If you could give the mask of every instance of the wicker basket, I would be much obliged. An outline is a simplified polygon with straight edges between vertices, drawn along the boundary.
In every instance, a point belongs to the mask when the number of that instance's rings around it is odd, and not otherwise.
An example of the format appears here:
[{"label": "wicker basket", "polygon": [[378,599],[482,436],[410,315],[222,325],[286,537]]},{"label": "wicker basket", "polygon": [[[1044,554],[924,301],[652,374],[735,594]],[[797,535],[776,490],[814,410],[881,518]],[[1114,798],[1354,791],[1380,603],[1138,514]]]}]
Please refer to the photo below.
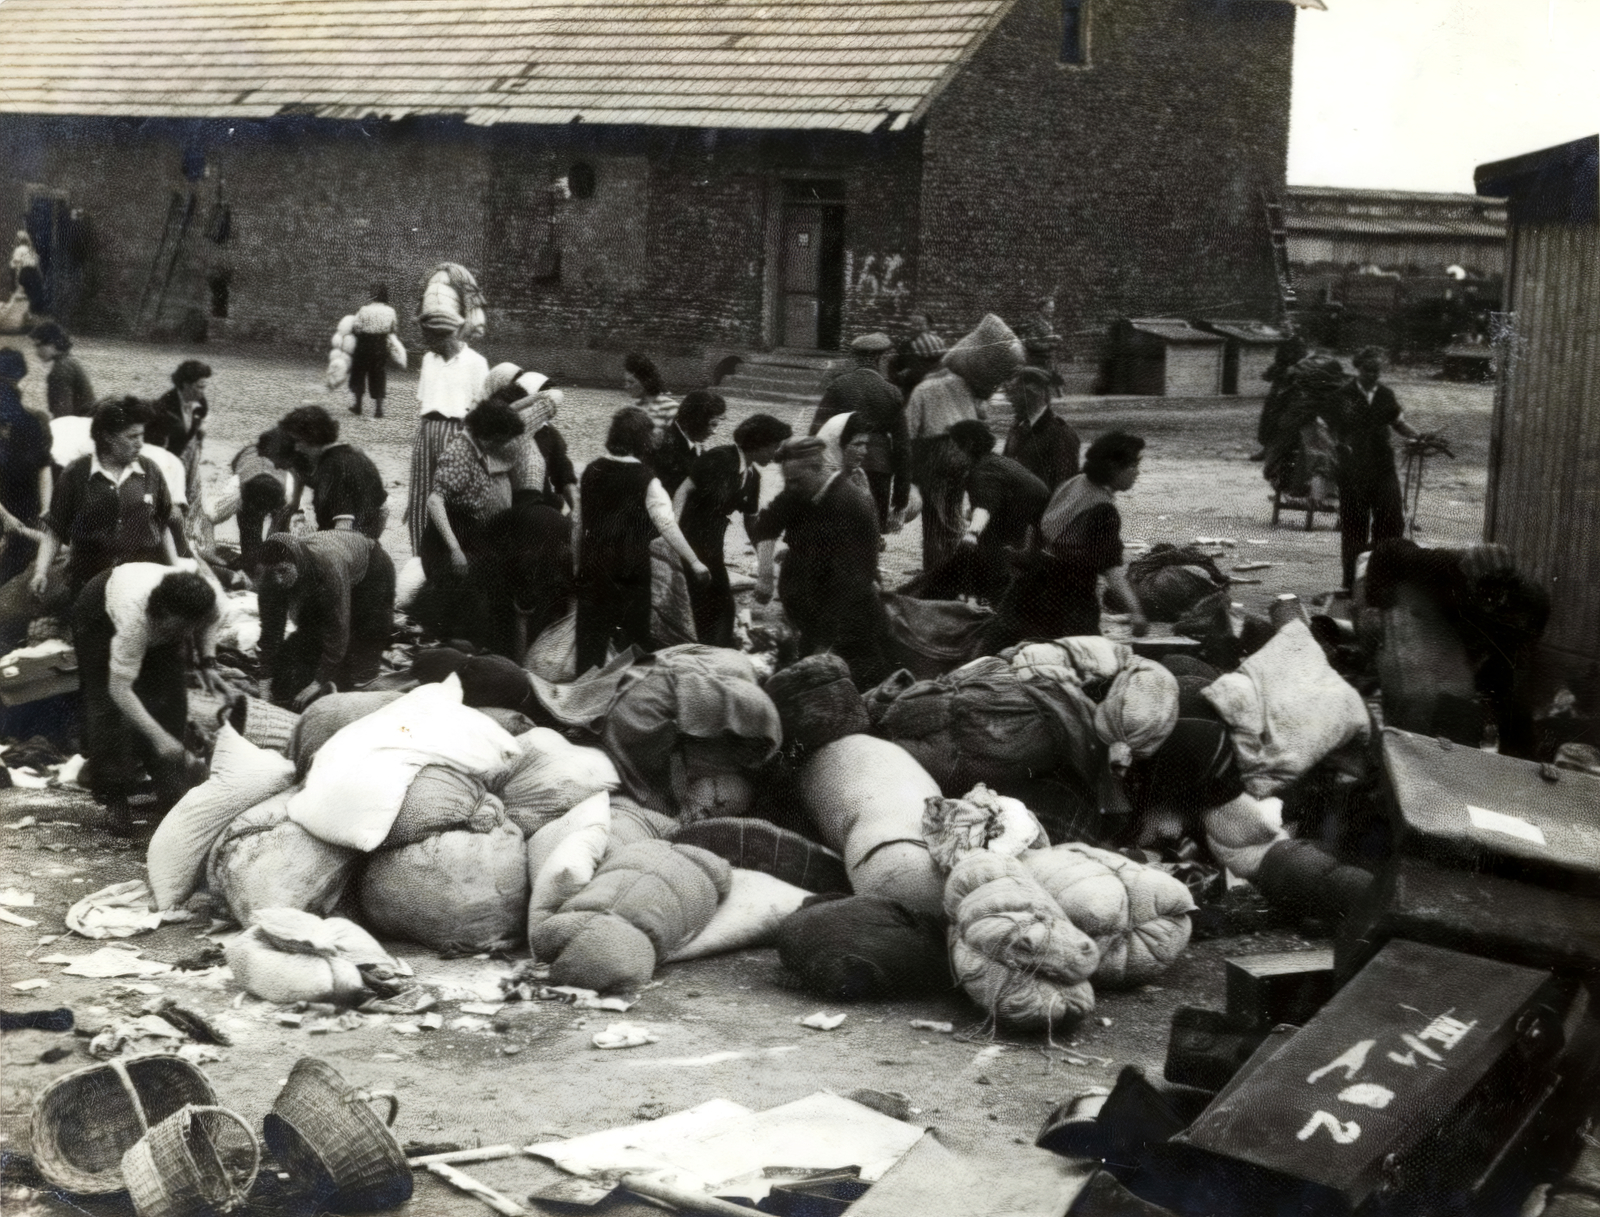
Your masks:
[{"label": "wicker basket", "polygon": [[203,1071],[175,1056],[154,1055],[90,1066],[61,1076],[37,1093],[30,1118],[33,1155],[40,1174],[55,1186],[77,1195],[103,1195],[122,1191],[125,1185],[121,1170],[122,1157],[150,1128],[188,1104],[207,1106],[216,1104],[216,1095]]},{"label": "wicker basket", "polygon": [[[369,1092],[351,1087],[333,1067],[315,1057],[299,1059],[263,1124],[265,1142],[284,1171],[319,1205],[344,1214],[392,1209],[410,1198],[413,1187],[411,1168],[390,1129],[398,1110],[398,1099],[390,1092]],[[381,1098],[389,1103],[386,1118],[381,1121],[368,1104]]]},{"label": "wicker basket", "polygon": [[260,1166],[260,1147],[246,1120],[225,1108],[188,1105],[150,1129],[122,1158],[122,1174],[138,1217],[201,1217],[205,1214],[233,1212],[246,1202]]}]

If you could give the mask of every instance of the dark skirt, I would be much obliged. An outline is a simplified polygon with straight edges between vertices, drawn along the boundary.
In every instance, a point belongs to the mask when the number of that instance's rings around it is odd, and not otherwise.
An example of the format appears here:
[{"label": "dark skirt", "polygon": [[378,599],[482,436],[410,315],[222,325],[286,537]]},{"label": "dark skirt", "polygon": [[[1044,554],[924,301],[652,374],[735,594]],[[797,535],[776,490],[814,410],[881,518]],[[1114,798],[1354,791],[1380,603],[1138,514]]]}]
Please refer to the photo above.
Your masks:
[{"label": "dark skirt", "polygon": [[[175,799],[183,792],[183,766],[160,761],[152,744],[112,701],[109,694],[110,657],[114,626],[106,611],[105,591],[110,572],[102,572],[87,583],[74,604],[73,625],[83,707],[83,749],[87,761],[79,780],[99,799],[125,797],[137,788],[145,774],[155,781],[159,799]],[[181,741],[184,737],[187,715],[188,645],[184,639],[149,648],[132,690],[160,727]]]}]

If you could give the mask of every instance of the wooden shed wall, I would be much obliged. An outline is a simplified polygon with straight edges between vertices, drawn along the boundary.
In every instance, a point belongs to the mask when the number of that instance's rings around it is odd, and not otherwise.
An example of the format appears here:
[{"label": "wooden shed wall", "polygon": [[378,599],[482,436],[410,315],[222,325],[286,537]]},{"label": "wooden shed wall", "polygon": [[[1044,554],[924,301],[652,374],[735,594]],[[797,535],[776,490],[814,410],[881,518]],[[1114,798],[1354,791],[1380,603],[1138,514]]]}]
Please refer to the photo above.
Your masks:
[{"label": "wooden shed wall", "polygon": [[1550,588],[1554,613],[1543,642],[1551,650],[1582,661],[1600,660],[1600,229],[1593,224],[1529,223],[1512,229],[1508,302],[1515,321],[1504,352],[1490,457],[1485,539],[1507,545],[1525,569]]}]

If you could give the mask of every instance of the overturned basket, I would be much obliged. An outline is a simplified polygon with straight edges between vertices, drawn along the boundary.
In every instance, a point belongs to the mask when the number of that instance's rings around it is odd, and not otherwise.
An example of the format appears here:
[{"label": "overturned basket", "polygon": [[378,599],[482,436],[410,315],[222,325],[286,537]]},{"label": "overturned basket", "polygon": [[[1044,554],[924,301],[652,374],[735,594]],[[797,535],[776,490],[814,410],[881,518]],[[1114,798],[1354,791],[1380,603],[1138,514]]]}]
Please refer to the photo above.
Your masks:
[{"label": "overturned basket", "polygon": [[247,1121],[225,1108],[188,1105],[151,1128],[124,1156],[120,1167],[138,1217],[201,1217],[206,1213],[232,1213],[246,1202],[260,1166],[259,1146]]},{"label": "overturned basket", "polygon": [[[343,1213],[369,1212],[393,1208],[411,1198],[414,1180],[403,1151],[390,1130],[398,1110],[398,1099],[390,1092],[370,1092],[351,1087],[333,1067],[315,1057],[299,1059],[262,1125],[267,1146],[298,1188],[305,1189],[319,1206]],[[388,1102],[387,1118],[381,1121],[368,1104],[380,1098]]]},{"label": "overturned basket", "polygon": [[121,1165],[125,1154],[153,1126],[189,1104],[208,1106],[216,1104],[216,1095],[207,1077],[196,1067],[174,1056],[156,1055],[91,1066],[62,1075],[39,1092],[32,1107],[31,1128],[33,1154],[39,1172],[49,1182],[67,1192],[86,1196],[112,1194],[125,1188]]}]

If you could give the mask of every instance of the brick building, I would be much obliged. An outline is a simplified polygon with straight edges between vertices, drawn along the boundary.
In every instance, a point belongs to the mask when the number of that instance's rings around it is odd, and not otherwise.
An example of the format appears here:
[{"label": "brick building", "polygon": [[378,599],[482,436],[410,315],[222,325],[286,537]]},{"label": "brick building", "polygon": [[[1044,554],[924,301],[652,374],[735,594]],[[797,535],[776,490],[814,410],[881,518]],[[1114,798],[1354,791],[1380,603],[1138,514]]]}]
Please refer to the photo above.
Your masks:
[{"label": "brick building", "polygon": [[864,327],[898,329],[915,303],[953,334],[988,310],[1021,317],[1036,296],[1054,291],[1063,329],[1094,329],[1121,315],[1271,316],[1276,292],[1259,194],[1284,189],[1295,7],[1320,0],[809,0],[784,6],[555,0],[121,0],[7,0],[0,12],[8,69],[0,83],[0,200],[23,215],[44,249],[59,312],[86,329],[137,333],[187,329],[317,349],[373,281],[386,280],[404,314],[431,265],[448,258],[474,268],[491,301],[487,352],[572,376],[612,375],[627,348],[655,352],[680,386],[728,355],[779,349],[828,350]]}]

